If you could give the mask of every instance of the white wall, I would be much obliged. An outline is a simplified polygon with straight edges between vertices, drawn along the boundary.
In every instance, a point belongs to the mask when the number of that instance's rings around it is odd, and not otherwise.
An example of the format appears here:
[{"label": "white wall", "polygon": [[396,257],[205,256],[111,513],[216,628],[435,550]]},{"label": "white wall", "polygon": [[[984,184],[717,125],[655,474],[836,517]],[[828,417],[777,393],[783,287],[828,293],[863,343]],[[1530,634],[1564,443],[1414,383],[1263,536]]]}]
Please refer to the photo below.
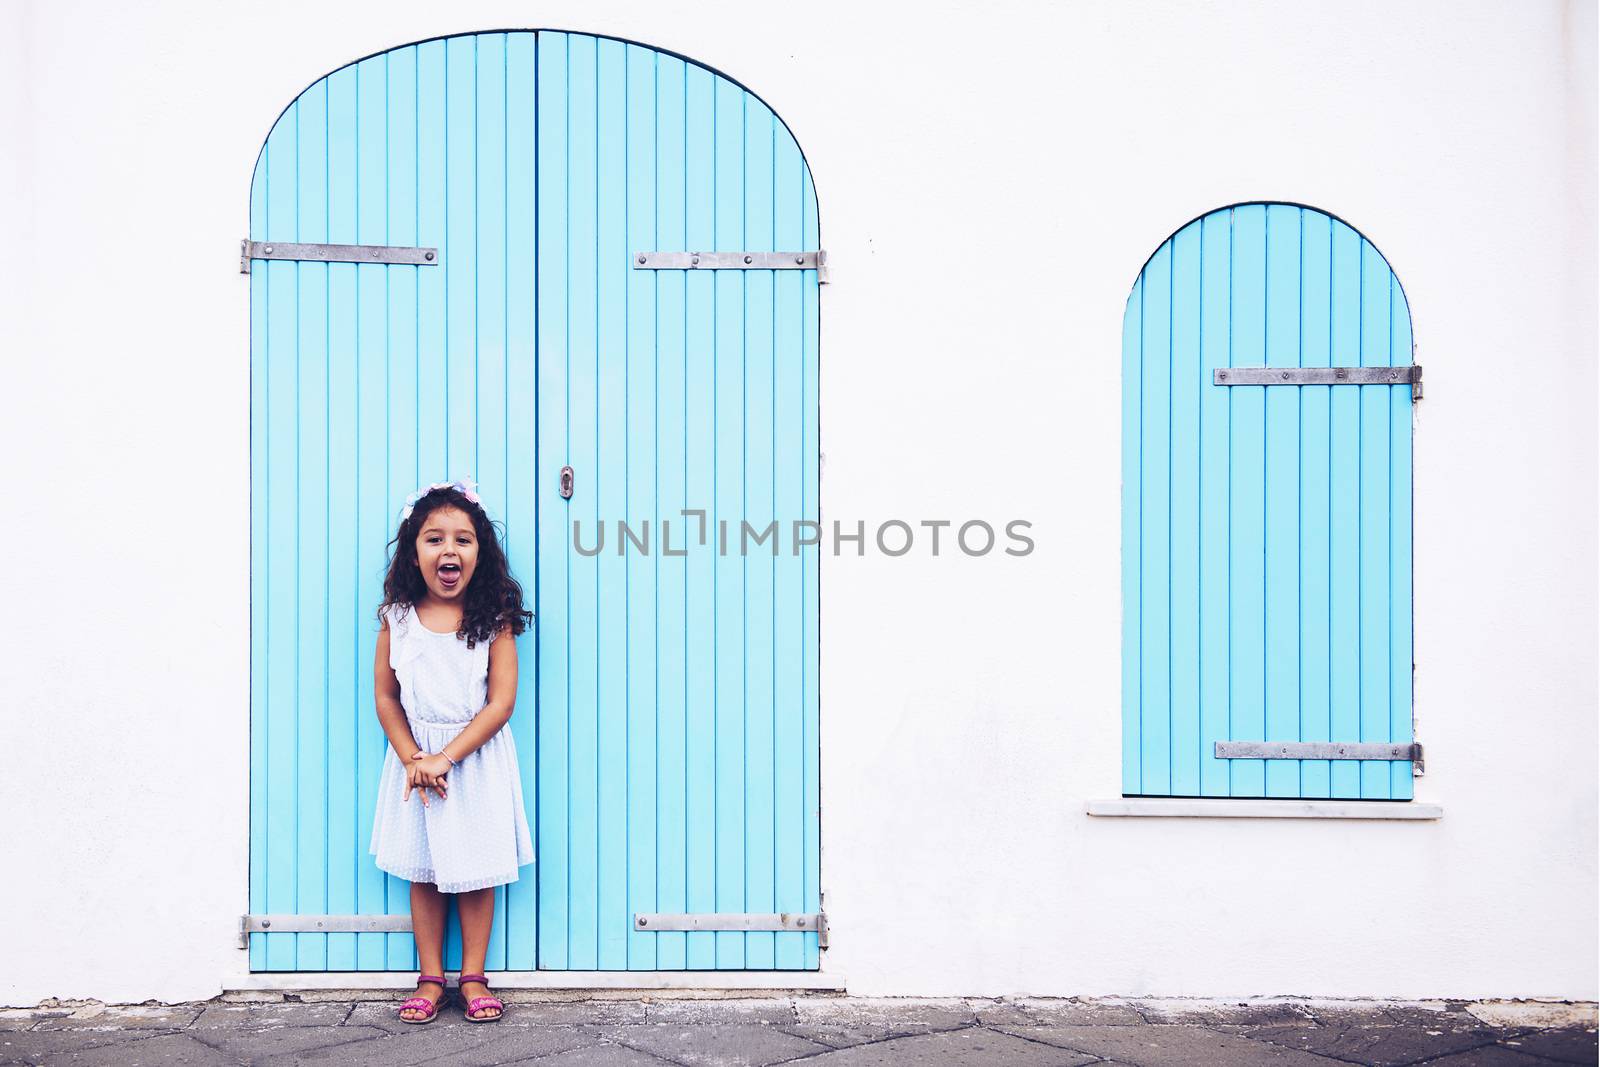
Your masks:
[{"label": "white wall", "polygon": [[[1247,994],[1596,997],[1596,55],[1594,5],[1504,2],[938,5],[658,3],[205,3],[148,4],[14,2],[0,10],[0,310],[5,354],[0,443],[7,465],[0,677],[0,1000],[205,998],[247,966],[232,937],[247,902],[248,288],[236,269],[252,164],[274,117],[306,84],[354,57],[444,32],[537,25],[615,34],[693,55],[752,86],[790,123],[813,165],[835,283],[824,290],[821,394],[826,518],[1031,518],[1039,549],[1029,558],[823,557],[823,879],[835,943],[824,960],[860,993]],[[1407,287],[1427,386],[1415,429],[1416,712],[1430,759],[1417,796],[1446,805],[1438,824],[1088,819],[1083,804],[1119,792],[1119,359],[1122,304],[1143,259],[1176,227],[1208,209],[1252,197],[1302,201],[1340,214],[1377,242]]]}]

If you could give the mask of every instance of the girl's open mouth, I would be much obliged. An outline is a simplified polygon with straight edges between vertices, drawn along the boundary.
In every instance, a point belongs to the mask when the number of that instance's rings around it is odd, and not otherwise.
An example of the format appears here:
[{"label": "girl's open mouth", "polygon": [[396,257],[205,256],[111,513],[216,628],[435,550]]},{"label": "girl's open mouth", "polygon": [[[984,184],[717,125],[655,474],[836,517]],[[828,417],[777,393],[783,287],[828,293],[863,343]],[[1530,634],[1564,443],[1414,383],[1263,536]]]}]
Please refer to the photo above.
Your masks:
[{"label": "girl's open mouth", "polygon": [[441,566],[437,572],[440,583],[448,588],[454,587],[460,581],[461,571],[458,564],[446,564]]}]

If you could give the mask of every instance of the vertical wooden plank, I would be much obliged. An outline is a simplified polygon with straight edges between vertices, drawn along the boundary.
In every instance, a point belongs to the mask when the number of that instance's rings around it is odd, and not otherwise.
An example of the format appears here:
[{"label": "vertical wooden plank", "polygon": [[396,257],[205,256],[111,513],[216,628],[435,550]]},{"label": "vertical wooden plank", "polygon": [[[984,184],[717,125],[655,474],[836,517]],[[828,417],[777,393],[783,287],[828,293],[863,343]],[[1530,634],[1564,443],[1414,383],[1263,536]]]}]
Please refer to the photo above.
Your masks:
[{"label": "vertical wooden plank", "polygon": [[[805,616],[804,728],[802,742],[805,765],[805,908],[812,913],[821,909],[820,866],[819,602],[819,545],[804,549],[805,576],[803,601]],[[803,457],[805,464],[805,517],[811,522],[820,522],[819,484],[821,458],[818,421],[819,345],[819,277],[815,270],[804,271],[802,332],[803,340],[802,409],[804,414]],[[802,175],[802,242],[804,248],[820,248],[816,195],[808,169]],[[817,933],[803,933],[804,967],[817,970],[820,963]]]},{"label": "vertical wooden plank", "polygon": [[[715,272],[689,272],[686,281],[686,432],[685,494],[688,509],[700,511],[700,519],[686,522],[686,738],[687,910],[691,913],[717,911],[716,879],[715,642],[714,560],[715,452],[714,406]],[[714,249],[714,79],[708,71],[690,64],[686,67],[685,136],[685,249]],[[716,965],[714,932],[687,933],[687,968],[708,970]]]},{"label": "vertical wooden plank", "polygon": [[[730,551],[736,544],[745,589],[744,662],[744,797],[745,909],[752,912],[775,913],[774,792],[775,753],[774,588],[779,543],[774,496],[776,422],[775,418],[774,271],[744,272],[745,435],[744,454],[745,481],[738,541],[730,529]],[[773,197],[774,117],[754,98],[746,98],[744,120],[743,249],[773,251],[774,212]],[[754,970],[774,967],[774,934],[754,931],[745,935],[745,966]],[[754,537],[770,527],[767,545],[759,544]],[[746,543],[746,529],[758,531]]]},{"label": "vertical wooden plank", "polygon": [[1230,760],[1215,758],[1214,742],[1229,739],[1231,642],[1228,621],[1231,596],[1228,577],[1231,556],[1229,492],[1231,467],[1230,396],[1234,387],[1213,385],[1213,369],[1230,366],[1232,328],[1231,271],[1232,213],[1225,210],[1210,214],[1199,222],[1201,250],[1200,369],[1203,382],[1200,399],[1200,484],[1199,575],[1201,746],[1200,772],[1202,796],[1228,796],[1231,786]]},{"label": "vertical wooden plank", "polygon": [[1170,466],[1171,318],[1172,248],[1170,240],[1159,249],[1144,270],[1141,337],[1141,427],[1140,642],[1141,766],[1142,792],[1163,795],[1171,793],[1170,592],[1169,576],[1170,528]]},{"label": "vertical wooden plank", "polygon": [[[327,904],[330,914],[356,913],[355,865],[366,844],[358,852],[357,731],[356,675],[359,665],[359,618],[356,582],[358,396],[356,264],[328,265],[327,613]],[[349,65],[328,77],[328,240],[338,243],[357,243],[357,68]],[[356,933],[337,933],[327,935],[327,969],[351,971],[356,967]]]},{"label": "vertical wooden plank", "polygon": [[[267,887],[268,763],[267,639],[268,475],[269,458],[268,415],[268,263],[255,263],[250,277],[251,299],[251,550],[250,845],[249,906],[252,913],[265,912]],[[264,145],[252,181],[250,212],[250,239],[267,239],[268,148]],[[250,970],[266,970],[265,935],[250,934]]]},{"label": "vertical wooden plank", "polygon": [[[1412,404],[1410,384],[1387,386],[1390,421],[1390,587],[1388,593],[1390,612],[1389,652],[1390,656],[1389,739],[1397,743],[1414,741],[1412,714]],[[1404,366],[1413,363],[1411,323],[1408,306],[1399,281],[1390,275],[1391,365]],[[1411,799],[1413,795],[1413,767],[1411,761],[1394,761],[1390,768],[1390,798]]]},{"label": "vertical wooden plank", "polygon": [[[1300,709],[1299,738],[1306,741],[1329,741],[1330,737],[1329,672],[1329,470],[1330,396],[1333,386],[1309,384],[1298,389],[1301,425],[1300,444],[1300,600],[1299,611]],[[1303,367],[1330,367],[1332,219],[1318,212],[1301,210],[1300,353]],[[1301,796],[1330,797],[1331,760],[1301,760]]]},{"label": "vertical wooden plank", "polygon": [[626,517],[631,472],[628,462],[628,367],[627,352],[629,259],[627,217],[626,45],[611,38],[595,42],[596,218],[597,394],[597,498],[600,522],[608,526],[612,543],[595,559],[597,574],[597,834],[597,883],[598,965],[603,969],[627,969],[631,918],[627,912],[628,802],[628,702],[633,680],[629,675],[627,559],[616,522]]},{"label": "vertical wooden plank", "polygon": [[452,264],[457,259],[470,259],[470,248],[452,246],[455,234],[448,218],[449,191],[447,168],[454,137],[448,132],[447,41],[439,40],[417,45],[415,170],[416,174],[416,242],[441,249],[441,268],[418,271],[416,410],[415,414],[417,478],[403,493],[448,476],[449,385],[447,351],[451,344],[449,310]]},{"label": "vertical wooden plank", "polygon": [[[1390,530],[1391,471],[1389,441],[1391,422],[1389,395],[1392,386],[1377,384],[1356,386],[1360,399],[1360,502],[1359,599],[1360,741],[1390,741]],[[1389,365],[1391,273],[1384,259],[1364,239],[1361,246],[1362,366]],[[1387,761],[1361,761],[1361,796],[1365,799],[1388,799],[1390,794],[1390,767]]]},{"label": "vertical wooden plank", "polygon": [[[773,590],[775,798],[774,803],[775,911],[798,912],[804,908],[805,821],[803,737],[803,693],[806,650],[803,640],[802,563],[795,542],[800,533],[795,526],[804,516],[802,493],[806,413],[802,362],[803,274],[785,270],[774,274],[773,477],[774,508],[782,541]],[[804,205],[802,199],[803,158],[787,130],[774,129],[774,248],[801,249]],[[773,966],[784,970],[803,967],[805,936],[797,932],[776,933]]]},{"label": "vertical wooden plank", "polygon": [[[536,562],[538,509],[536,449],[538,425],[535,334],[537,233],[536,226],[535,127],[536,34],[528,32],[507,34],[505,62],[505,187],[501,190],[506,224],[505,299],[505,405],[507,428],[505,515],[508,563],[523,587],[525,607],[539,612]],[[537,819],[537,736],[539,681],[538,642],[542,616],[536,616],[532,627],[517,639],[519,683],[516,712],[509,726],[518,750],[523,800],[531,820]],[[506,891],[504,920],[507,942],[505,966],[510,970],[531,970],[537,966],[538,867],[524,868]]]},{"label": "vertical wooden plank", "polygon": [[445,450],[438,481],[476,471],[476,407],[478,267],[476,174],[477,140],[477,34],[446,38],[445,70],[446,94],[444,109],[444,200],[445,240],[450,250],[443,260],[445,288]]},{"label": "vertical wooden plank", "polygon": [[[1264,682],[1264,486],[1265,386],[1231,386],[1230,459],[1230,693],[1230,738],[1237,740],[1263,740],[1265,731]],[[1258,204],[1233,209],[1232,286],[1232,366],[1262,366],[1265,362],[1265,207]],[[1263,796],[1265,791],[1264,760],[1232,760],[1231,796]]]},{"label": "vertical wooden plank", "polygon": [[[297,459],[295,451],[298,395],[298,270],[295,262],[273,261],[254,265],[265,273],[266,305],[267,528],[266,541],[266,774],[266,911],[293,912],[296,906],[297,738],[296,734],[297,670]],[[268,140],[266,239],[297,240],[299,102],[283,114]],[[289,970],[295,966],[295,934],[267,934],[264,939],[268,970]]]},{"label": "vertical wooden plank", "polygon": [[475,343],[474,460],[470,467],[494,519],[504,522],[507,497],[507,454],[517,429],[508,424],[506,408],[507,240],[507,193],[506,34],[477,34],[475,103],[474,214],[476,270],[474,339]]},{"label": "vertical wooden plank", "polygon": [[1142,327],[1144,319],[1145,271],[1141,271],[1126,305],[1123,325],[1122,412],[1122,626],[1122,778],[1124,794],[1133,795],[1143,793],[1142,676],[1142,587],[1143,414],[1144,374]]},{"label": "vertical wooden plank", "polygon": [[1200,366],[1200,227],[1190,225],[1172,238],[1170,301],[1171,311],[1170,484],[1170,648],[1171,794],[1191,796],[1200,794],[1201,732],[1200,728],[1199,627],[1199,409],[1201,390],[1212,386]]},{"label": "vertical wooden plank", "polygon": [[[612,472],[600,466],[598,307],[596,288],[598,221],[596,40],[586,36],[569,34],[567,84],[567,249],[569,458],[579,480],[569,507],[572,519],[581,521],[586,538],[601,537],[602,501]],[[598,966],[599,764],[597,712],[600,694],[598,568],[595,556],[570,555],[569,743],[569,967],[588,970]]]},{"label": "vertical wooden plank", "polygon": [[643,551],[626,544],[627,637],[625,674],[628,680],[626,736],[627,821],[626,894],[621,921],[627,937],[626,965],[630,969],[652,969],[656,966],[656,933],[638,931],[631,922],[632,913],[659,911],[656,905],[657,629],[656,571],[660,513],[657,503],[658,451],[656,421],[656,282],[651,272],[633,270],[626,259],[633,251],[653,249],[656,235],[655,97],[657,52],[629,45],[625,58],[626,120],[626,236],[616,269],[626,283],[626,519],[630,528],[646,532],[647,546]]},{"label": "vertical wooden plank", "polygon": [[567,116],[567,35],[540,32],[536,40],[537,180],[537,381],[539,460],[538,610],[540,622],[538,646],[538,825],[539,829],[538,958],[540,968],[565,969],[569,966],[568,921],[569,778],[568,773],[569,660],[572,641],[569,606],[569,553],[572,505],[556,492],[560,467],[569,463],[568,410]]},{"label": "vertical wooden plank", "polygon": [[[1299,386],[1265,388],[1264,514],[1265,518],[1264,660],[1265,734],[1270,741],[1299,739],[1299,602]],[[1266,243],[1265,288],[1265,366],[1298,367],[1300,362],[1300,285],[1299,208],[1275,203],[1265,209]],[[1265,785],[1269,797],[1300,796],[1299,760],[1266,760]]]},{"label": "vertical wooden plank", "polygon": [[[436,353],[437,310],[442,304],[442,274],[439,268],[362,266],[360,273],[364,339],[385,323],[388,339],[382,351],[382,406],[386,443],[380,461],[387,465],[380,506],[372,520],[384,543],[395,535],[404,498],[422,482],[422,437],[435,438],[439,427],[424,428],[418,421],[422,383],[423,307],[431,309],[426,336]],[[363,181],[373,194],[362,203],[363,238],[409,245],[425,243],[419,238],[424,194],[428,201],[429,239],[440,238],[435,207],[443,191],[432,164],[442,150],[436,109],[442,98],[441,45],[431,44],[399,50],[390,56],[385,75],[383,149],[364,138]],[[384,939],[384,966],[389,969],[409,969],[416,956],[410,934],[370,935]],[[382,874],[387,913],[409,913],[409,882]],[[372,582],[368,603],[375,612],[387,559],[387,545],[375,545],[366,573]],[[388,743],[379,728],[373,736],[372,781],[376,783]],[[384,190],[382,215],[370,211],[380,187]],[[430,158],[426,194],[422,189],[424,151]],[[363,78],[363,103],[370,98]],[[381,174],[373,173],[386,158]],[[419,93],[430,95],[425,105]]]},{"label": "vertical wooden plank", "polygon": [[[299,262],[297,476],[298,509],[297,586],[298,693],[296,703],[298,746],[296,911],[326,914],[327,806],[327,578],[326,571],[327,517],[328,372],[327,327],[328,263]],[[327,82],[314,83],[301,97],[298,106],[299,181],[298,232],[302,242],[327,241]],[[326,969],[326,934],[304,933],[297,935],[296,970]]]},{"label": "vertical wooden plank", "polygon": [[[656,555],[657,583],[658,671],[656,885],[658,911],[675,913],[686,912],[688,826],[686,802],[686,705],[691,699],[687,686],[686,604],[687,540],[683,509],[691,506],[686,494],[687,392],[686,368],[685,271],[649,272],[656,301],[657,386],[656,390],[658,506],[656,513],[662,523],[662,543]],[[657,228],[648,249],[685,250],[685,64],[674,56],[656,55],[656,181]],[[687,935],[681,931],[654,934],[657,968],[669,970],[686,967]]]},{"label": "vertical wooden plank", "polygon": [[[370,849],[380,774],[388,742],[376,717],[373,673],[378,626],[374,614],[381,599],[387,540],[393,536],[389,506],[392,468],[389,399],[391,345],[390,290],[410,293],[408,329],[415,323],[415,268],[364,264],[355,266],[357,394],[355,452],[355,604],[354,608],[357,751],[357,914],[384,913],[386,875],[376,867]],[[414,130],[414,48],[362,61],[356,69],[356,240],[360,243],[389,243],[390,190],[414,184],[414,166],[395,166],[391,176],[390,144],[397,158],[408,157],[404,145],[391,131],[390,93],[404,83],[409,95],[402,105],[406,131]],[[358,970],[379,970],[385,966],[385,940],[391,935],[364,933],[356,935]],[[403,441],[406,477],[414,449],[408,433]]]},{"label": "vertical wooden plank", "polygon": [[[508,425],[506,342],[507,301],[506,134],[506,35],[497,32],[475,35],[474,180],[476,275],[473,425],[475,461],[470,468],[492,519],[503,524],[507,516],[507,453],[525,428]],[[505,970],[507,949],[506,886],[495,890],[495,919],[485,962],[489,970]]]},{"label": "vertical wooden plank", "polygon": [[490,513],[503,521],[508,491],[507,456],[515,429],[509,424],[507,414],[508,224],[508,54],[506,33],[478,35],[476,103],[476,221],[478,260],[476,324],[476,478],[498,504]]},{"label": "vertical wooden plank", "polygon": [[[713,537],[717,538],[715,562],[715,738],[716,912],[745,912],[744,815],[744,692],[746,611],[743,563],[724,538],[743,519],[744,470],[744,309],[745,271],[716,271],[714,358],[715,491]],[[715,230],[713,247],[737,249],[743,246],[744,92],[730,82],[717,78],[715,93]],[[716,967],[743,969],[745,933],[726,931],[716,933]]]},{"label": "vertical wooden plank", "polygon": [[[1359,529],[1360,513],[1359,480],[1360,432],[1359,387],[1330,387],[1329,540],[1329,677],[1330,729],[1333,740],[1360,740],[1360,708]],[[1360,366],[1362,338],[1361,239],[1348,225],[1332,222],[1332,282],[1331,363],[1337,366]],[[1361,796],[1360,767],[1355,761],[1333,761],[1330,770],[1332,797],[1353,798]]]}]

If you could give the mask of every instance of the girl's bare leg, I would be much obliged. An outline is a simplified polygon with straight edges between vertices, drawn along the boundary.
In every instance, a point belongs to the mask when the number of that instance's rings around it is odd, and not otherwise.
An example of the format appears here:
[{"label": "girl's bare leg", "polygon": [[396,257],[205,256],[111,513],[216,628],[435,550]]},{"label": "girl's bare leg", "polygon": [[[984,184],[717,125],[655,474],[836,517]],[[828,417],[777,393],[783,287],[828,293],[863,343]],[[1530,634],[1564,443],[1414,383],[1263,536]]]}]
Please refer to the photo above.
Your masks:
[{"label": "girl's bare leg", "polygon": [[[457,894],[457,908],[462,934],[462,974],[483,974],[488,946],[493,924],[495,904],[495,886]],[[461,984],[461,991],[469,1003],[473,997],[489,995],[487,987],[478,981]],[[496,1008],[485,1007],[478,1014],[483,1017],[492,1017],[500,1013]]]},{"label": "girl's bare leg", "polygon": [[[432,883],[412,882],[410,892],[413,929],[421,974],[443,976],[443,944],[449,899]],[[419,982],[414,995],[427,998],[437,1004],[443,995],[444,989],[438,984]],[[409,1009],[403,1013],[406,1018],[424,1018],[423,1012]]]}]

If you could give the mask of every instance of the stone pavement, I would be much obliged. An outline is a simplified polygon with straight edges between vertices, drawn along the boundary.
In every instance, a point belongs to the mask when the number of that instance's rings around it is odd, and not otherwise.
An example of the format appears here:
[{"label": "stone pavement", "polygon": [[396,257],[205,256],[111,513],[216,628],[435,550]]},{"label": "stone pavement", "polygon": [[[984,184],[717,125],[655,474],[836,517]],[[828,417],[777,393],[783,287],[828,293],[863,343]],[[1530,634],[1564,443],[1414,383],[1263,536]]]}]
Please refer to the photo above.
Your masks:
[{"label": "stone pavement", "polygon": [[800,1063],[822,1067],[917,1064],[1047,1067],[1100,1063],[1144,1065],[1402,1065],[1521,1067],[1534,1064],[1595,1064],[1595,1005],[1435,1002],[1408,1005],[1282,1000],[1229,1004],[1212,1001],[1082,1000],[912,1000],[793,995],[738,999],[690,998],[658,994],[627,999],[506,991],[507,1015],[498,1024],[468,1024],[454,1007],[426,1026],[406,1026],[394,1018],[395,995],[332,991],[305,994],[235,993],[200,1003],[119,1007],[92,1003],[0,1010],[0,1063],[105,1064],[126,1067],[174,1064],[400,1064],[687,1067]]}]

